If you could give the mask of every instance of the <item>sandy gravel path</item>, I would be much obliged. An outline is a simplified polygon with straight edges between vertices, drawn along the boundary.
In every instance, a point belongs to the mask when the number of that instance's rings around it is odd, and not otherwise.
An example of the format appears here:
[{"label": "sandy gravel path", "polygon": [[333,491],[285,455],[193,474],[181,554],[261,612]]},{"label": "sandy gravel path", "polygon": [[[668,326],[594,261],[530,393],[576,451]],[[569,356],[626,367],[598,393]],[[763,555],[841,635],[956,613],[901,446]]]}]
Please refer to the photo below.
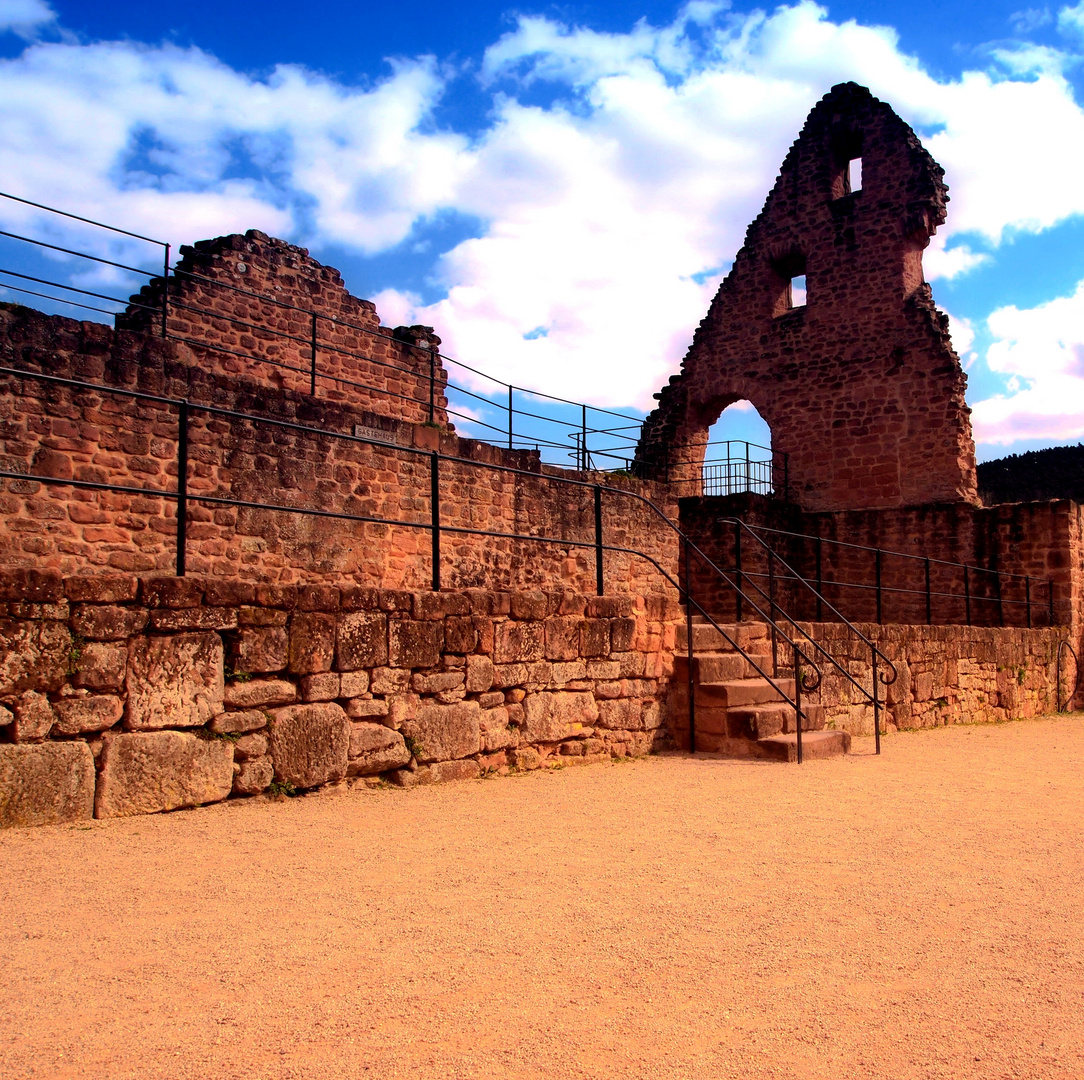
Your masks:
[{"label": "sandy gravel path", "polygon": [[1084,1073],[1084,715],[889,736],[879,760],[861,740],[850,759],[793,766],[672,757],[412,790],[355,790],[277,803],[245,802],[182,813],[0,834],[0,948],[4,1021],[0,1028],[0,1077],[209,1078],[560,1077],[1077,1078]]}]

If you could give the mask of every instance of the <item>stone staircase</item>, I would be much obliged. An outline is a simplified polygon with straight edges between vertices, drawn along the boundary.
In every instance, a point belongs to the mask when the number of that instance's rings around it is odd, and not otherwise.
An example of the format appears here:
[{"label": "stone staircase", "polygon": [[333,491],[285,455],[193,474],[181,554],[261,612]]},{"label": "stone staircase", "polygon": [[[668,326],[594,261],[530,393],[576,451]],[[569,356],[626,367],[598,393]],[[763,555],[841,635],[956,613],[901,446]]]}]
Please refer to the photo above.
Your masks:
[{"label": "stone staircase", "polygon": [[[797,739],[794,709],[718,631],[699,616],[694,616],[692,667],[697,751],[736,757],[753,757],[784,761],[797,761]],[[802,748],[804,760],[847,754],[851,738],[847,732],[825,729],[823,706],[803,702]],[[755,622],[720,625],[793,700],[794,675],[776,677],[767,624]],[[670,724],[679,747],[689,749],[687,625],[678,624]]]}]

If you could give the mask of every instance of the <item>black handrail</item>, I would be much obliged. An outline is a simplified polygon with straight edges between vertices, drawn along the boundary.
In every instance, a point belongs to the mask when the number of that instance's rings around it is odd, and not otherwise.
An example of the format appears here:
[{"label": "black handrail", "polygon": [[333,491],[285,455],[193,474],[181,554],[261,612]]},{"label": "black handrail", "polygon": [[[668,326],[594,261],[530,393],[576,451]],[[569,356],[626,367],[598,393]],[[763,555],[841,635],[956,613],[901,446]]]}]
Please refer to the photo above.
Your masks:
[{"label": "black handrail", "polygon": [[[596,536],[591,542],[441,524],[438,505],[431,505],[431,519],[427,522],[413,522],[376,516],[283,505],[194,493],[187,491],[187,465],[188,418],[191,411],[269,425],[314,435],[387,448],[387,444],[368,438],[216,406],[16,368],[0,367],[0,375],[31,379],[47,383],[112,394],[178,408],[178,485],[175,490],[137,487],[1,470],[0,478],[169,498],[178,503],[176,576],[184,576],[186,565],[186,543],[184,527],[187,503],[196,502],[428,530],[433,534],[433,552],[439,557],[439,533],[446,532],[596,549],[596,585],[600,596],[604,587],[602,557],[606,551],[642,558],[651,564],[685,599],[688,619],[693,606],[795,711],[799,743],[802,718],[800,690],[814,691],[820,684],[821,672],[817,665],[781,627],[772,627],[792,648],[795,668],[795,695],[793,699],[727,631],[651,556],[636,549],[604,544],[601,532],[601,493],[606,492],[642,502],[653,510],[683,543],[696,547],[652,502],[633,492],[563,476],[444,454],[415,447],[395,446],[395,450],[431,459],[431,492],[439,500],[437,470],[442,462],[530,477],[594,491]],[[771,624],[772,620],[750,596],[742,598]],[[439,561],[433,567],[433,589],[441,589]],[[802,672],[803,659],[810,670]],[[688,641],[691,662],[692,637]],[[695,709],[690,697],[690,715]],[[691,743],[695,750],[695,732]]]},{"label": "black handrail", "polygon": [[[1076,693],[1076,688],[1080,678],[1080,667],[1078,655],[1072,645],[1066,640],[1062,639],[1058,643],[1056,657],[1057,683],[1056,688],[1056,712],[1067,711],[1067,707],[1071,702]],[[1072,691],[1065,700],[1064,706],[1061,699],[1061,678],[1063,649],[1068,649],[1074,659],[1075,678]]]}]

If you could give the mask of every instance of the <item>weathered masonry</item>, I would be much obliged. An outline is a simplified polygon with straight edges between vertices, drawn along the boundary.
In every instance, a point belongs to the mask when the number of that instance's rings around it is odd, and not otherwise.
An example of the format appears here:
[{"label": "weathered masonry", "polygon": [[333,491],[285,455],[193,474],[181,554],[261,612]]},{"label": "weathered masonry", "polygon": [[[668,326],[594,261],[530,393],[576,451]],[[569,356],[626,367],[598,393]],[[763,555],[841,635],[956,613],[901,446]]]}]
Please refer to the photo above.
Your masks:
[{"label": "weathered masonry", "polygon": [[[167,278],[150,280],[110,327],[0,304],[0,825],[26,825],[148,812],[377,777],[404,786],[681,748],[789,760],[845,751],[851,734],[1041,714],[1073,697],[1084,610],[1084,514],[1073,500],[980,505],[963,374],[921,272],[922,251],[946,212],[942,174],[908,126],[860,86],[837,86],[814,109],[687,355],[644,427],[631,477],[546,465],[537,451],[462,438],[452,422],[451,387],[432,327],[382,327],[373,305],[348,294],[339,275],[296,247],[254,232],[194,244]],[[770,495],[696,496],[707,430],[727,403],[748,398],[768,421],[788,479]]]},{"label": "weathered masonry", "polygon": [[[977,500],[974,449],[964,395],[966,379],[950,341],[946,316],[936,310],[922,271],[922,252],[946,215],[947,192],[942,173],[910,128],[886,105],[855,84],[843,84],[816,105],[784,162],[778,179],[699,328],[678,375],[658,394],[659,404],[644,425],[638,461],[642,474],[682,480],[698,477],[709,427],[730,403],[749,399],[772,428],[773,448],[788,457],[790,490],[801,509],[841,510]],[[793,286],[798,279],[805,281],[804,303]],[[860,163],[861,189],[855,188]]]}]

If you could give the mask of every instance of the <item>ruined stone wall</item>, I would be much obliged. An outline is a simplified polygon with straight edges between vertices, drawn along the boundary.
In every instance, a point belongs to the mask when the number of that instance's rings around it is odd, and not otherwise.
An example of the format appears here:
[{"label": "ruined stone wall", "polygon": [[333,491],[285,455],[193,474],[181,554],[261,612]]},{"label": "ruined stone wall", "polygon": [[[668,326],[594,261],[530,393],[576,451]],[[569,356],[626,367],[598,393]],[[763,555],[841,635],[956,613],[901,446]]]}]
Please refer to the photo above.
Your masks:
[{"label": "ruined stone wall", "polygon": [[[842,84],[816,105],[784,162],[777,181],[699,328],[678,373],[658,395],[659,407],[646,419],[636,465],[644,476],[670,475],[687,481],[699,479],[708,430],[726,406],[744,398],[752,402],[771,429],[773,450],[789,456],[789,490],[803,510],[894,507],[939,502],[977,502],[974,449],[965,394],[966,378],[950,342],[947,318],[936,309],[922,274],[922,252],[945,217],[946,192],[942,173],[910,128],[883,103],[855,84]],[[847,190],[848,161],[862,158],[862,190]],[[805,275],[807,294],[804,305],[792,306],[791,278]]]},{"label": "ruined stone wall", "polygon": [[[450,427],[417,424],[288,389],[271,391],[251,374],[210,371],[187,345],[0,305],[0,354],[5,365],[229,409],[348,435],[360,424],[381,431],[387,446],[342,439],[190,408],[189,424],[187,566],[197,573],[270,582],[341,582],[393,588],[427,588],[433,579],[429,530],[202,503],[199,495],[426,524],[431,522],[431,452],[530,472],[524,476],[454,461],[439,465],[441,525],[565,540],[564,544],[442,533],[442,584],[453,587],[555,587],[594,590],[594,551],[574,544],[594,542],[593,492],[558,482],[562,473],[542,466],[532,451],[508,451],[458,437]],[[7,376],[0,379],[0,465],[9,471],[99,483],[176,490],[179,410],[174,405]],[[175,501],[151,495],[97,491],[16,479],[0,481],[0,564],[50,568],[66,573],[93,571],[174,572],[176,547]],[[655,513],[634,500],[604,496],[603,531],[605,543],[642,551],[676,575],[677,538]],[[607,592],[673,592],[650,562],[630,554],[608,553],[604,559]],[[616,478],[612,483],[652,497],[673,517],[674,505],[664,487]]]},{"label": "ruined stone wall", "polygon": [[[1054,623],[1069,628],[1072,643],[1080,641],[1084,620],[1084,573],[1082,569],[1082,507],[1067,500],[983,508],[960,503],[878,510],[810,514],[777,501],[754,496],[687,498],[680,503],[680,526],[718,567],[731,571],[735,565],[734,530],[720,521],[737,516],[750,525],[821,538],[822,595],[851,621],[876,621],[876,556],[851,544],[914,555],[914,560],[884,554],[881,561],[882,621],[891,624],[926,623],[924,557],[1031,576],[1032,626],[1049,625],[1049,580],[1054,582]],[[995,574],[969,573],[971,621],[977,625],[1027,626],[1027,587],[1024,581],[1003,576],[999,588]],[[930,561],[931,623],[938,624],[967,622],[962,570]],[[694,595],[719,619],[735,617],[735,595],[696,557],[691,564]],[[808,539],[764,533],[771,546],[800,576],[817,581],[816,544]],[[782,608],[798,619],[817,619],[814,593],[785,581],[785,574],[777,565],[774,596]],[[768,591],[767,554],[746,536],[741,551],[743,572]]]},{"label": "ruined stone wall", "polygon": [[350,587],[257,585],[246,581],[104,575],[67,577],[40,571],[0,571],[0,825],[26,825],[154,812],[265,792],[299,790],[354,777],[380,777],[402,786],[637,755],[667,745],[661,690],[671,671],[677,604],[660,597],[591,597],[568,592],[416,592]]},{"label": "ruined stone wall", "polygon": [[[857,625],[892,660],[899,674],[895,683],[882,689],[884,730],[905,731],[951,724],[1000,722],[1052,713],[1058,708],[1057,644],[1062,635],[1061,630],[950,626],[882,626],[866,623]],[[843,678],[825,678],[822,691],[813,698],[825,706],[828,726],[867,736],[873,733],[873,710],[864,697]],[[837,624],[806,624],[807,631],[833,652],[867,691],[871,690],[871,664],[869,651],[844,625]],[[1070,658],[1063,667],[1060,700],[1073,698],[1079,676]]]},{"label": "ruined stone wall", "polygon": [[[343,402],[387,416],[417,422],[447,422],[444,388],[448,379],[437,352],[440,340],[429,327],[382,328],[374,305],[347,292],[339,272],[312,259],[306,250],[253,230],[181,247],[182,257],[168,283],[166,336],[188,345],[206,370],[246,375],[269,388],[310,392],[314,331],[316,339],[317,395],[326,400]],[[163,281],[159,277],[143,288],[116,322],[118,328],[154,336],[161,335]],[[432,392],[433,416],[429,407]]]}]

